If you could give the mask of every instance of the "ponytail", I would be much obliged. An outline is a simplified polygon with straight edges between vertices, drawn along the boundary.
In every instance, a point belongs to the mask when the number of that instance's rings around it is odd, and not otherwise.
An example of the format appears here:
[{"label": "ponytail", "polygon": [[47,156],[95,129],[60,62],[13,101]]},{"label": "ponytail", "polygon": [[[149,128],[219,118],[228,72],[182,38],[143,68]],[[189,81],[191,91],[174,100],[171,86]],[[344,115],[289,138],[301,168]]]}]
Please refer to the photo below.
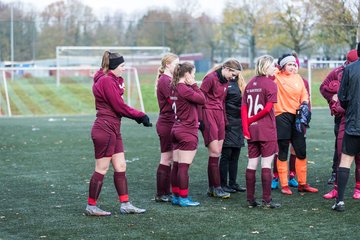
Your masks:
[{"label": "ponytail", "polygon": [[110,53],[109,51],[105,51],[103,55],[102,60],[101,67],[104,73],[106,74],[108,72],[109,68],[109,63]]},{"label": "ponytail", "polygon": [[192,63],[186,62],[182,63],[181,65],[181,63],[177,64],[174,69],[173,78],[171,82],[172,86],[175,87],[179,83],[180,79],[180,78],[184,77],[186,73],[191,73],[195,67]]}]

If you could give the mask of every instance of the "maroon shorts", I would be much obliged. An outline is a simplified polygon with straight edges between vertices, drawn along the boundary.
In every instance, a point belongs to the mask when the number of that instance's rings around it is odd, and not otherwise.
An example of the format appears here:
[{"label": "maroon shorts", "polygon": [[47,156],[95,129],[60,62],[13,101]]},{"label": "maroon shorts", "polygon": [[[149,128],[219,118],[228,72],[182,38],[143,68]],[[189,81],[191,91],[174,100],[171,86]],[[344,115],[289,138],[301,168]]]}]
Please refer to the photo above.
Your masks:
[{"label": "maroon shorts", "polygon": [[197,149],[198,143],[198,129],[186,129],[179,127],[173,127],[172,130],[172,138],[173,150],[177,150],[192,151]]},{"label": "maroon shorts", "polygon": [[251,158],[256,158],[260,156],[263,157],[268,157],[278,152],[278,146],[277,141],[256,141],[254,142],[248,142],[248,157]]},{"label": "maroon shorts", "polygon": [[110,157],[114,154],[119,153],[124,151],[123,143],[120,131],[120,121],[115,122],[114,120],[101,119],[97,118],[94,123],[91,132],[91,136],[93,141],[95,153],[95,159],[106,157]]},{"label": "maroon shorts", "polygon": [[174,123],[170,122],[158,121],[156,125],[156,129],[160,140],[160,147],[161,153],[168,152],[172,151],[172,137],[171,132],[173,124]]},{"label": "maroon shorts", "polygon": [[204,109],[203,112],[204,131],[202,131],[205,146],[208,146],[208,144],[215,140],[224,140],[225,136],[225,123],[224,114],[223,110]]}]

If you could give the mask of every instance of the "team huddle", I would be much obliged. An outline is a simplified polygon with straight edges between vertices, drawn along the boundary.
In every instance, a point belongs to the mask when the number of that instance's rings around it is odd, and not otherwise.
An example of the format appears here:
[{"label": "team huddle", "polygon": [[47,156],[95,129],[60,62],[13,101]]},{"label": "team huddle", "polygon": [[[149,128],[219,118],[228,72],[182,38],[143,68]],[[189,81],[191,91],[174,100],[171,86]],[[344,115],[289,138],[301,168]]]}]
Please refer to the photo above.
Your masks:
[{"label": "team huddle", "polygon": [[[315,193],[319,191],[307,183],[306,131],[309,126],[311,118],[309,87],[307,81],[298,74],[299,62],[296,54],[286,54],[279,58],[276,65],[273,56],[265,55],[256,60],[255,75],[247,84],[242,76],[242,66],[238,60],[230,59],[208,71],[199,88],[195,80],[195,66],[188,62],[180,63],[178,55],[168,53],[162,59],[156,81],[156,91],[160,112],[156,127],[160,142],[161,157],[157,170],[157,192],[154,201],[167,202],[184,207],[198,206],[200,203],[189,197],[189,169],[195,157],[198,146],[198,135],[200,131],[208,152],[208,185],[207,196],[226,200],[233,193],[246,191],[248,207],[278,208],[282,206],[271,198],[271,190],[281,187],[281,194],[292,195],[291,187],[296,187],[298,191]],[[124,79],[120,76],[124,71],[124,58],[119,54],[106,51],[103,57],[101,69],[95,74],[93,88],[97,113],[91,134],[94,143],[96,166],[90,181],[88,203],[85,211],[87,215],[107,216],[112,214],[97,207],[97,201],[101,190],[103,179],[111,163],[114,169],[114,183],[119,197],[121,214],[142,213],[146,211],[131,204],[128,196],[124,150],[120,129],[122,117],[131,118],[147,127],[152,127],[148,115],[126,105],[122,98],[124,91]],[[355,56],[346,62],[342,78],[336,73],[336,79],[325,79],[320,91],[328,101],[331,112],[335,117],[339,131],[336,141],[332,178],[328,182],[335,185],[332,191],[323,196],[327,199],[336,198],[336,202],[332,208],[338,211],[345,210],[343,198],[352,160],[360,151],[360,121],[356,117],[360,102],[360,85],[359,60],[358,62],[359,45]],[[246,188],[237,183],[237,172],[240,150],[244,145],[244,139],[247,139],[248,162],[245,174]],[[259,161],[261,161],[261,174],[262,192],[261,201],[257,200],[255,194],[256,172]],[[356,185],[353,198],[360,199],[360,171],[356,171]],[[290,166],[287,162],[290,148]]]}]

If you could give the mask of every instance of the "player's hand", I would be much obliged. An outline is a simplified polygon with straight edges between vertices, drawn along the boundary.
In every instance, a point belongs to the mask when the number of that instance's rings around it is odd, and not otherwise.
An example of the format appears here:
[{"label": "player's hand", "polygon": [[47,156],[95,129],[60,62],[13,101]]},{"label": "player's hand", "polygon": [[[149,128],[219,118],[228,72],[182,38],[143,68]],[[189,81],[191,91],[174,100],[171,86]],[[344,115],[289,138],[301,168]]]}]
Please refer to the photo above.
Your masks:
[{"label": "player's hand", "polygon": [[152,123],[151,123],[149,118],[146,114],[143,118],[142,122],[143,124],[143,126],[148,127],[152,127]]}]

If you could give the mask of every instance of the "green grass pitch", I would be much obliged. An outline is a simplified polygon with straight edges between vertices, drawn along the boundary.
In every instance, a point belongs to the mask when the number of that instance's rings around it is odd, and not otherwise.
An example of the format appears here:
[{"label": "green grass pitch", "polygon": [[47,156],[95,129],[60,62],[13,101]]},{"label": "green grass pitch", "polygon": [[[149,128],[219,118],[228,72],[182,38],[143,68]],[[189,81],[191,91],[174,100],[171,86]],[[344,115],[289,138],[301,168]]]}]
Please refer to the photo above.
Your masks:
[{"label": "green grass pitch", "polygon": [[[231,199],[223,200],[207,197],[207,153],[200,135],[199,150],[190,169],[190,195],[202,204],[197,208],[183,208],[169,204],[161,204],[154,201],[156,170],[159,159],[159,144],[155,128],[145,128],[131,120],[123,119],[122,130],[126,153],[130,201],[135,205],[148,209],[144,215],[120,215],[118,201],[112,178],[112,169],[106,176],[99,202],[100,207],[113,213],[110,217],[88,217],[83,214],[87,199],[89,180],[94,168],[93,149],[89,131],[95,116],[45,117],[20,117],[0,119],[0,239],[346,239],[359,239],[360,202],[351,198],[354,185],[354,174],[352,169],[346,193],[346,211],[342,213],[333,212],[330,208],[334,201],[322,199],[322,195],[332,188],[325,183],[330,175],[334,142],[333,131],[333,121],[327,109],[314,109],[311,127],[308,132],[308,182],[319,189],[319,193],[315,194],[306,193],[301,195],[295,190],[293,196],[284,196],[277,190],[272,191],[272,199],[283,204],[282,208],[268,210],[260,208],[250,209],[246,208],[246,193],[232,194]],[[244,185],[247,149],[243,148],[241,152],[238,177],[240,184]],[[261,200],[261,184],[259,167],[257,172],[256,195]],[[150,114],[151,119],[155,123],[158,114]]]}]

